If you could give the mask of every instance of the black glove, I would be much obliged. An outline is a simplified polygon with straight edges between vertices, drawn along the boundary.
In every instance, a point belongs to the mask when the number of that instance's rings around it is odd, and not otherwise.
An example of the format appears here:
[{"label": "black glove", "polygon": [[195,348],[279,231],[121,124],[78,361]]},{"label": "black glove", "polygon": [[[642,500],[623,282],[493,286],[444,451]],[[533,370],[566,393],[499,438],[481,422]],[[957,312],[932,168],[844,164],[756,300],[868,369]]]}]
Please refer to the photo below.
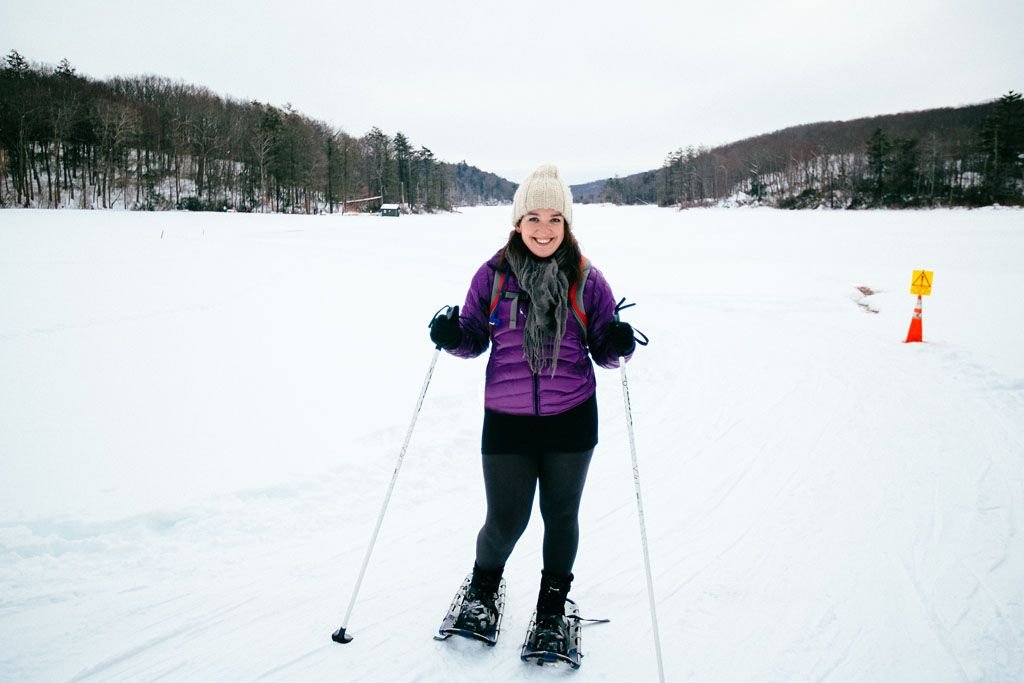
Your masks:
[{"label": "black glove", "polygon": [[438,348],[451,349],[457,347],[461,344],[463,337],[459,322],[459,306],[455,306],[446,313],[436,316],[430,324],[430,338]]},{"label": "black glove", "polygon": [[633,328],[627,323],[619,321],[613,321],[608,325],[607,332],[608,342],[612,350],[619,356],[627,356],[634,351],[636,345]]}]

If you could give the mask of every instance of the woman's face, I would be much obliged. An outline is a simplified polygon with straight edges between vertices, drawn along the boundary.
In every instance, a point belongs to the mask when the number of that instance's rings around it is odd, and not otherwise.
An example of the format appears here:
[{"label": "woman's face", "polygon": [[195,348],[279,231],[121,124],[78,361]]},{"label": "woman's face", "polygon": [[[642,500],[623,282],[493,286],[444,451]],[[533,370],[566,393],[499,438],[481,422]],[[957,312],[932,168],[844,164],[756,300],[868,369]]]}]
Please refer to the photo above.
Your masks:
[{"label": "woman's face", "polygon": [[536,209],[525,214],[516,227],[516,231],[520,233],[525,244],[530,251],[539,258],[547,258],[553,255],[563,241],[565,234],[565,222],[561,213],[551,209]]}]

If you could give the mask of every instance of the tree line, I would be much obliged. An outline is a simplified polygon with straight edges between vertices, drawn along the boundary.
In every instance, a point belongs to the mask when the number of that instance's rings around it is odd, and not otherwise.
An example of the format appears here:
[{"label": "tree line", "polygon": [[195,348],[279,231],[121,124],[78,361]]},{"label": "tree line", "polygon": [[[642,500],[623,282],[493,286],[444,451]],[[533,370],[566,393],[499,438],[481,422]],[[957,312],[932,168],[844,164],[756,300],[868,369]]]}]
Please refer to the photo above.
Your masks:
[{"label": "tree line", "polygon": [[713,204],[730,199],[787,208],[845,208],[1010,205],[1024,205],[1024,100],[1013,90],[994,102],[958,108],[947,108],[854,120],[803,125],[714,148],[690,147],[669,153],[660,169],[588,185],[580,200],[684,207]]},{"label": "tree line", "polygon": [[31,64],[14,49],[0,63],[0,206],[218,210],[307,213],[365,210],[386,203],[401,203],[410,211],[448,210],[454,206],[509,201],[516,185],[462,162],[456,165],[438,160],[428,147],[414,145],[404,133],[387,134],[376,127],[360,138],[305,116],[288,104],[281,107],[255,101],[244,102],[218,96],[205,88],[154,75],[98,81],[79,75],[66,58],[57,67]]}]

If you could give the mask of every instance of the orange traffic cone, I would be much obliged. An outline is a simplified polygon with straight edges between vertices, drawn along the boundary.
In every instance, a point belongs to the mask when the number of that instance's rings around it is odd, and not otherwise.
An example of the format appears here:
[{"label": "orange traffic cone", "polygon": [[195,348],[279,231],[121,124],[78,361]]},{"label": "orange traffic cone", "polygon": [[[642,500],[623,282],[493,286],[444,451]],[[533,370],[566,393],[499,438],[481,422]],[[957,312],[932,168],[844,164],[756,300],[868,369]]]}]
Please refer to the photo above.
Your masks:
[{"label": "orange traffic cone", "polygon": [[922,297],[918,294],[913,316],[905,343],[916,342],[923,342],[922,333]]}]

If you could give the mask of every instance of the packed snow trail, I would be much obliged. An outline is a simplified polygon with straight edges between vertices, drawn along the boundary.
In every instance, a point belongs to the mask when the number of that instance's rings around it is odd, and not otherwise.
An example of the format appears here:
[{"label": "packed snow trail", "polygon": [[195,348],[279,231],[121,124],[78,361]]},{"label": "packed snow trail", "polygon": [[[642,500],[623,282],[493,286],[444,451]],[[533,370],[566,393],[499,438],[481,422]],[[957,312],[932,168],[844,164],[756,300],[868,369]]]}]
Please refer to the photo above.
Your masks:
[{"label": "packed snow trail", "polygon": [[[537,595],[541,524],[537,514],[507,566],[508,598],[498,646],[431,640],[456,585],[472,566],[473,539],[484,515],[478,451],[484,362],[440,358],[349,627],[356,641],[343,647],[329,640],[348,602],[431,352],[426,323],[440,304],[460,303],[473,271],[508,234],[506,207],[398,219],[51,211],[0,211],[0,550],[0,681],[245,680],[549,680],[553,671],[519,662],[519,648]],[[1024,681],[1024,403],[1024,311],[1005,298],[1024,287],[1024,213],[1017,211],[854,212],[704,211],[578,206],[576,235],[619,295],[638,303],[624,317],[651,337],[628,370],[667,681]],[[577,680],[655,680],[656,673],[619,377],[599,370],[601,433],[581,511],[581,544],[572,593],[589,617],[611,617],[612,624],[583,628],[585,659]],[[935,271],[934,294],[924,301],[924,344],[902,345],[911,314],[910,273],[919,267]]]}]

